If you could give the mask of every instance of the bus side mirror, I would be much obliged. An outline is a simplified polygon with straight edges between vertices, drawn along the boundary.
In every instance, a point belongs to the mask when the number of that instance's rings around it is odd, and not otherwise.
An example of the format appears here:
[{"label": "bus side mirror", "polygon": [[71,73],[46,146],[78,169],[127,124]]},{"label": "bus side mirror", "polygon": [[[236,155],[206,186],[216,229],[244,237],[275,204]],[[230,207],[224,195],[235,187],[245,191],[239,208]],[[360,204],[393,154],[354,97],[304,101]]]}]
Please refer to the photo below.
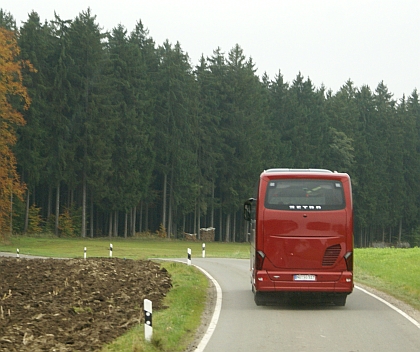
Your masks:
[{"label": "bus side mirror", "polygon": [[251,221],[252,215],[252,210],[253,202],[256,200],[253,198],[251,198],[244,202],[244,219],[247,221]]}]

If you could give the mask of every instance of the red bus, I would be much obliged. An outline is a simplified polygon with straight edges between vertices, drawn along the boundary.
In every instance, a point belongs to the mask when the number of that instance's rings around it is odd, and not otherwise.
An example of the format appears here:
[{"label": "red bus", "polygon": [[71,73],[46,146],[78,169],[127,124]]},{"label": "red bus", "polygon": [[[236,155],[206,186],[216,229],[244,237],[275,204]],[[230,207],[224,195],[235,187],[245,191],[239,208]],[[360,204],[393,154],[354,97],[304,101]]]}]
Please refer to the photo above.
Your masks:
[{"label": "red bus", "polygon": [[251,198],[244,203],[244,218],[250,222],[251,263],[251,280],[255,303],[262,305],[287,297],[296,297],[307,296],[325,299],[338,306],[345,306],[347,295],[353,291],[353,216],[351,181],[348,174],[333,172],[323,169],[271,169],[261,172],[255,198]]}]

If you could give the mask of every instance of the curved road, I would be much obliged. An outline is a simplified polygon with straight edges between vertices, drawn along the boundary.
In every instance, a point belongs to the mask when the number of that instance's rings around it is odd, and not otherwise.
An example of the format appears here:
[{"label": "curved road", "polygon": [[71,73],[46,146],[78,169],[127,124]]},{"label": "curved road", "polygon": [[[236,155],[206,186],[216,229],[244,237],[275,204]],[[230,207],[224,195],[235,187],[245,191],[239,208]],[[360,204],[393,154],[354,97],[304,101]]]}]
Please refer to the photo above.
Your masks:
[{"label": "curved road", "polygon": [[206,352],[235,351],[348,351],[420,351],[420,324],[413,320],[408,319],[382,302],[362,291],[357,289],[349,296],[345,307],[318,305],[287,305],[259,307],[255,305],[250,287],[249,270],[249,260],[202,258],[193,258],[192,263],[208,272],[218,283],[222,290],[222,308],[216,325],[210,339],[202,350]]}]

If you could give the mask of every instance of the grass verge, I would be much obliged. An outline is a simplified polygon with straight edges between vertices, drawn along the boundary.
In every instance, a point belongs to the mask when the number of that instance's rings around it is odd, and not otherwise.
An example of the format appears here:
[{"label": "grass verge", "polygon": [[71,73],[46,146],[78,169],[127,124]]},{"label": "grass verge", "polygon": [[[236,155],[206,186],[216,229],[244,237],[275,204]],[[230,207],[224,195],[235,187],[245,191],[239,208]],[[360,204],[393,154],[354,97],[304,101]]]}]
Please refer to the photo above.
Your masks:
[{"label": "grass verge", "polygon": [[162,264],[171,274],[173,282],[173,287],[165,299],[164,304],[169,308],[153,313],[153,337],[151,342],[144,341],[144,324],[140,324],[102,349],[103,352],[131,351],[140,352],[171,351],[185,351],[188,346],[194,339],[195,333],[201,322],[201,318],[205,305],[208,282],[205,276],[195,267],[173,262],[163,262]]},{"label": "grass verge", "polygon": [[400,300],[406,302],[420,311],[420,303],[419,299],[420,295],[420,248],[416,248],[407,249],[387,248],[364,248],[355,250],[355,268],[354,273],[356,281],[384,292],[393,296]]}]

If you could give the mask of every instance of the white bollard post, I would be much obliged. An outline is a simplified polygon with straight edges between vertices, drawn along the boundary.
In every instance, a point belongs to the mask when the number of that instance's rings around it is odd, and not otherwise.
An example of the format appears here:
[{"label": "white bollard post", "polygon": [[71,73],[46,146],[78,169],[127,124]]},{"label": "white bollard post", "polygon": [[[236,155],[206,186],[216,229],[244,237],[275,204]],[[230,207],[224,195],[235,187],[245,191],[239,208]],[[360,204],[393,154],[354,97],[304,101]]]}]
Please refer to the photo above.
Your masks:
[{"label": "white bollard post", "polygon": [[202,258],[205,258],[205,243],[203,243],[202,246]]},{"label": "white bollard post", "polygon": [[17,247],[17,255],[16,255],[18,259],[20,256],[19,250]]},{"label": "white bollard post", "polygon": [[88,248],[84,247],[84,258],[86,261],[86,257],[87,249]]},{"label": "white bollard post", "polygon": [[149,299],[144,299],[144,304],[145,324],[145,331],[144,329],[145,335],[145,340],[149,342],[151,341],[153,333],[152,320],[152,303]]},{"label": "white bollard post", "polygon": [[111,243],[110,246],[110,252],[109,255],[111,259],[112,257],[113,246]]},{"label": "white bollard post", "polygon": [[187,264],[190,265],[191,265],[191,248],[188,248],[187,253]]}]

